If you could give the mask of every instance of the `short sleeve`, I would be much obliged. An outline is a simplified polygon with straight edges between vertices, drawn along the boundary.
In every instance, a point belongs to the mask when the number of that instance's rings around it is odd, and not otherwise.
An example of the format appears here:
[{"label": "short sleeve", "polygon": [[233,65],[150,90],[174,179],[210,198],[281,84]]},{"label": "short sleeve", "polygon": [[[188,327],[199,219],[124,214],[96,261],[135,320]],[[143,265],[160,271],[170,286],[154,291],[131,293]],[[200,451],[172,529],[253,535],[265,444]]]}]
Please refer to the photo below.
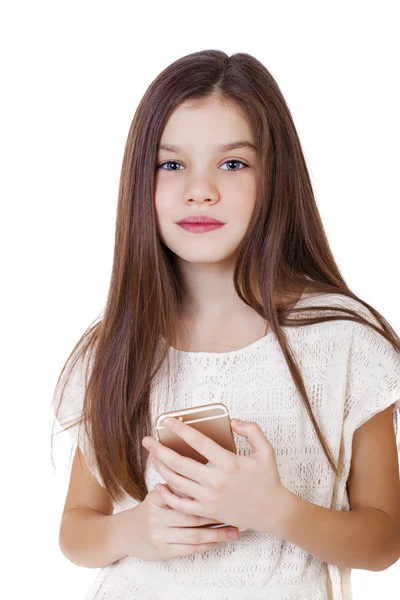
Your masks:
[{"label": "short sleeve", "polygon": [[[101,485],[103,485],[94,461],[93,454],[82,418],[87,380],[90,374],[91,366],[90,360],[86,357],[82,358],[80,357],[72,369],[68,365],[63,375],[54,392],[51,404],[52,412],[56,421],[63,431],[67,431],[73,443],[74,449],[78,446],[84,455],[89,468]],[[60,405],[61,395],[62,400]]]},{"label": "short sleeve", "polygon": [[346,432],[351,434],[376,414],[393,405],[393,419],[396,438],[397,451],[400,452],[399,426],[400,408],[400,354],[387,339],[366,324],[354,322],[348,366],[344,413],[344,423]]}]

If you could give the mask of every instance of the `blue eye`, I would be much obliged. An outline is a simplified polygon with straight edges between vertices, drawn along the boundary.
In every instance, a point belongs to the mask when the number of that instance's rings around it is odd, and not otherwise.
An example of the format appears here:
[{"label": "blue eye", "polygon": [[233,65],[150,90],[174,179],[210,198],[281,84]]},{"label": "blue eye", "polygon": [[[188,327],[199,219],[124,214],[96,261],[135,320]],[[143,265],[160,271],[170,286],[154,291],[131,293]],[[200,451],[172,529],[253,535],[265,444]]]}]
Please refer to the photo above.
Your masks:
[{"label": "blue eye", "polygon": [[176,164],[174,165],[181,164],[176,161],[166,161],[166,162],[158,164],[156,167],[158,169],[166,170],[170,171],[179,170],[177,169],[161,169],[166,165]]},{"label": "blue eye", "polygon": [[[225,169],[232,172],[236,172],[240,170],[242,170],[248,167],[249,166],[239,160],[234,159],[230,159],[226,161],[225,161],[224,165],[228,163],[235,163],[243,165],[241,169]],[[161,163],[156,166],[156,169],[160,169],[170,171],[176,171],[180,169],[169,169],[171,168],[166,169],[162,169],[165,165],[169,165],[173,164],[183,166],[177,161],[166,161],[163,163]]]},{"label": "blue eye", "polygon": [[[247,165],[241,161],[240,160],[230,159],[223,163],[224,165],[230,163],[235,163],[240,164],[242,165],[242,169],[236,169],[232,171],[235,172],[239,170],[243,170],[243,169],[247,168]],[[226,169],[229,171],[231,171],[231,169]]]}]

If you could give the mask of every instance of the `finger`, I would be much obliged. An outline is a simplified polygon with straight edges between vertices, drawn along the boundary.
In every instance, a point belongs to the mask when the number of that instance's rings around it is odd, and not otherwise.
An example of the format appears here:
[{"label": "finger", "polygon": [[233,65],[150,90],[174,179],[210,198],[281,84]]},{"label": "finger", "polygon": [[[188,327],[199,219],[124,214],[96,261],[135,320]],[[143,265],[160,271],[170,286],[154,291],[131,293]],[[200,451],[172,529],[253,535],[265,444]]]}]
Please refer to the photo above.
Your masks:
[{"label": "finger", "polygon": [[253,454],[257,452],[263,453],[267,450],[271,449],[272,445],[260,427],[256,422],[243,421],[239,422],[236,418],[231,421],[231,428],[238,434],[246,438],[251,447]]},{"label": "finger", "polygon": [[183,476],[172,470],[160,460],[151,454],[150,459],[155,469],[163,478],[173,492],[178,492],[199,500],[201,500],[202,486],[194,481]]},{"label": "finger", "polygon": [[211,525],[219,524],[220,522],[213,519],[183,513],[169,509],[163,517],[163,523],[168,526],[175,527],[207,527]]},{"label": "finger", "polygon": [[201,544],[220,541],[219,542],[229,541],[234,538],[228,536],[229,531],[233,529],[235,533],[235,537],[238,537],[238,532],[237,528],[214,529],[207,529],[189,528],[185,529],[175,528],[168,528],[167,537],[167,543],[172,544]]},{"label": "finger", "polygon": [[179,512],[192,515],[196,515],[208,518],[208,515],[204,514],[203,509],[202,511],[201,503],[194,499],[193,500],[181,498],[178,497],[169,490],[167,486],[164,486],[160,484],[156,484],[155,490],[160,494],[163,499],[170,507]]},{"label": "finger", "polygon": [[156,487],[151,491],[154,492],[152,499],[153,503],[161,508],[165,508],[171,510],[172,510],[172,507],[168,505],[168,504],[157,488]]},{"label": "finger", "polygon": [[205,485],[210,482],[210,477],[213,476],[210,470],[210,466],[205,465],[194,459],[184,456],[160,443],[152,437],[147,437],[143,438],[148,442],[147,448],[153,458],[154,456],[174,472],[184,476],[198,484]]}]

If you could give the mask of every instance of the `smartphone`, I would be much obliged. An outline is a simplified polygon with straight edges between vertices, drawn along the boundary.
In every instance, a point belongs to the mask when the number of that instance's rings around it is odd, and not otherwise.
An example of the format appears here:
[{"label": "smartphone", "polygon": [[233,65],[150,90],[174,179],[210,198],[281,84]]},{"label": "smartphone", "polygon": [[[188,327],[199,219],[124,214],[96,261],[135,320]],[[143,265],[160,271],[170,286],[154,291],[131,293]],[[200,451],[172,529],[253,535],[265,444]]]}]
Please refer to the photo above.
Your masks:
[{"label": "smartphone", "polygon": [[[208,459],[202,455],[188,444],[180,437],[167,428],[162,425],[162,420],[168,416],[173,417],[199,431],[217,443],[224,448],[236,454],[237,450],[233,435],[233,431],[230,424],[230,418],[228,409],[224,403],[210,403],[189,408],[166,412],[159,415],[156,420],[155,429],[156,437],[159,442],[183,456],[191,458],[207,465]],[[229,525],[225,523],[217,523],[219,524],[201,526],[201,527],[214,528],[225,527]],[[178,493],[177,491],[173,490],[176,495],[185,498],[190,498],[187,495]],[[243,528],[238,531],[243,531],[248,528]]]}]

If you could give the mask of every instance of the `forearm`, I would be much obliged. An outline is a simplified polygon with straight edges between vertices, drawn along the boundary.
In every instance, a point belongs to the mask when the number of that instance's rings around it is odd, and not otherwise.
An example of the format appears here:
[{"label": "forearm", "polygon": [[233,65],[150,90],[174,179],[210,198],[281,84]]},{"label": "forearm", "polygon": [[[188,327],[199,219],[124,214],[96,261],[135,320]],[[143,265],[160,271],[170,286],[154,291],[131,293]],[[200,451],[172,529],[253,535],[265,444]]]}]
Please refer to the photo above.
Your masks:
[{"label": "forearm", "polygon": [[125,555],[124,551],[120,542],[122,538],[121,533],[122,512],[111,515],[105,515],[95,510],[88,508],[80,508],[69,511],[63,518],[60,527],[59,542],[60,548],[65,556],[75,564],[90,568],[101,568],[111,564]]},{"label": "forearm", "polygon": [[397,561],[400,553],[399,546],[399,532],[393,521],[386,513],[369,509],[359,508],[348,511],[338,511],[310,503],[287,490],[288,494],[286,515],[277,526],[273,533],[285,540],[298,546],[310,554],[324,562],[344,568],[352,568],[378,571],[386,569]]}]

